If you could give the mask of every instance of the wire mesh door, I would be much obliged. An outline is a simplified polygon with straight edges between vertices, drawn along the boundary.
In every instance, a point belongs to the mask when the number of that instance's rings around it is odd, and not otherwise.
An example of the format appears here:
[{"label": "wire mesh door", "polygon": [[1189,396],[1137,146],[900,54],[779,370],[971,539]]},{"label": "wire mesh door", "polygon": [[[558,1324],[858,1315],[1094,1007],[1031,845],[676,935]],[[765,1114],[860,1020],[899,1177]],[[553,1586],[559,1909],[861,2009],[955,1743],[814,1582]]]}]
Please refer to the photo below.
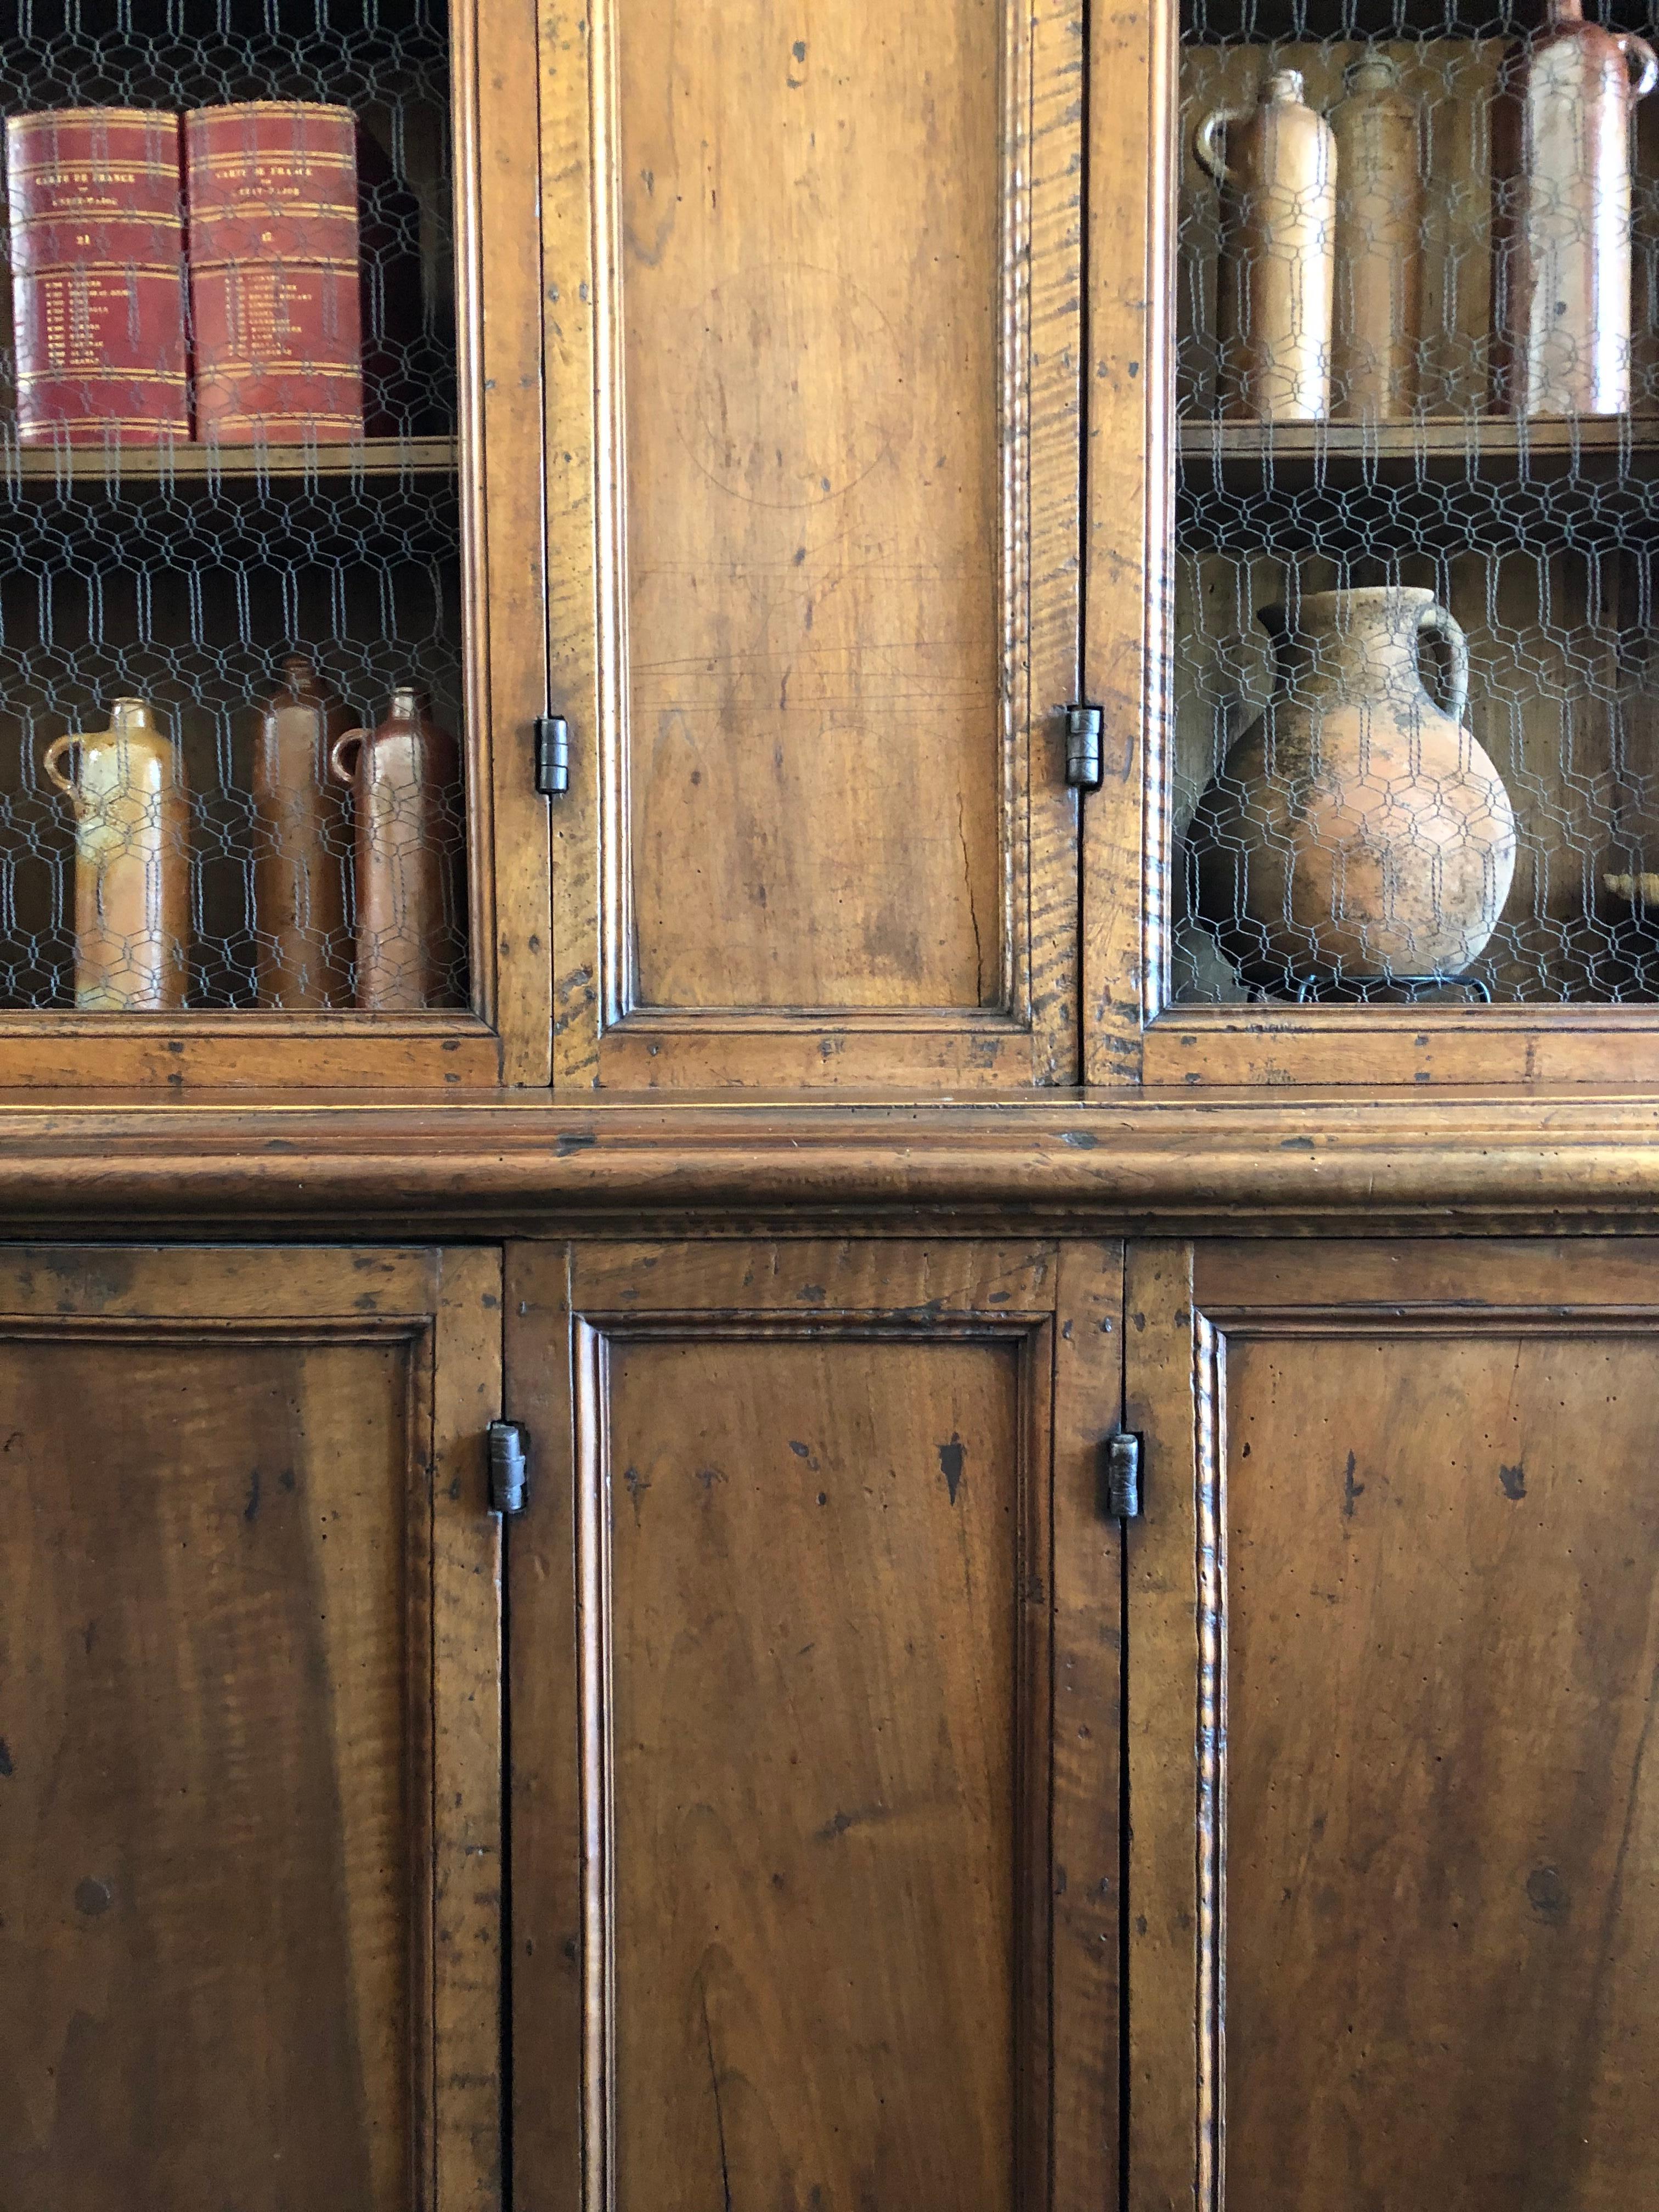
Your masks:
[{"label": "wire mesh door", "polygon": [[462,605],[448,19],[445,0],[21,0],[0,49],[0,106],[8,121],[0,452],[0,1009],[405,1011],[466,1004]]},{"label": "wire mesh door", "polygon": [[1659,996],[1659,669],[1651,653],[1659,426],[1659,103],[1648,12],[1620,8],[1592,22],[1569,0],[1479,13],[1360,0],[1182,0],[1177,338],[1179,436],[1171,817],[1176,905],[1164,990],[1173,1003],[1650,1003]]}]

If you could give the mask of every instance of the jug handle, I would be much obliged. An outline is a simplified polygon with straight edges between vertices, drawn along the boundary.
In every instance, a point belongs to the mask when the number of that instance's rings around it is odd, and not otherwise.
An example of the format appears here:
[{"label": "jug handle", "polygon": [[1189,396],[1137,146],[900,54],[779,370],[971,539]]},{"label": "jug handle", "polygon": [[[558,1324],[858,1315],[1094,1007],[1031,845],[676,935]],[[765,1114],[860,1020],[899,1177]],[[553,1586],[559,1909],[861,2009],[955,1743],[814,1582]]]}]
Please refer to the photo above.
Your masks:
[{"label": "jug handle", "polygon": [[348,768],[345,758],[346,748],[360,747],[369,733],[360,726],[344,732],[333,741],[329,751],[329,764],[331,775],[336,781],[349,787],[355,786],[356,777],[355,765]]},{"label": "jug handle", "polygon": [[1248,121],[1255,111],[1249,106],[1217,108],[1198,125],[1193,141],[1194,155],[1202,167],[1219,184],[1224,185],[1237,182],[1216,143],[1216,132],[1231,123]]},{"label": "jug handle", "polygon": [[65,777],[58,766],[58,758],[67,750],[79,745],[82,738],[77,732],[61,735],[48,746],[43,758],[42,766],[48,778],[63,793],[73,799],[76,794],[76,784],[72,777]]},{"label": "jug handle", "polygon": [[1435,605],[1424,610],[1418,624],[1418,638],[1439,635],[1446,646],[1449,659],[1448,692],[1445,710],[1460,726],[1464,720],[1469,683],[1469,653],[1466,633],[1449,611]]},{"label": "jug handle", "polygon": [[1639,62],[1640,72],[1632,91],[1632,100],[1640,100],[1652,92],[1659,80],[1659,58],[1648,42],[1637,34],[1626,33],[1616,36],[1615,43],[1621,55],[1628,63],[1633,58]]}]

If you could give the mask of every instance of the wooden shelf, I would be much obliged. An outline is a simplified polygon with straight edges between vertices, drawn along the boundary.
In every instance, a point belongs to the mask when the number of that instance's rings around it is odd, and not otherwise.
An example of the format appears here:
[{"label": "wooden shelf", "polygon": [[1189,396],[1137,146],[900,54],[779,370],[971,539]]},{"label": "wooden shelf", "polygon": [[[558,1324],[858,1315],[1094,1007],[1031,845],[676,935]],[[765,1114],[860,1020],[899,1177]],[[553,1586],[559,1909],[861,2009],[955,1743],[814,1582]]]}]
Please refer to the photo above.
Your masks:
[{"label": "wooden shelf", "polygon": [[458,445],[453,438],[412,439],[384,438],[337,445],[220,446],[183,441],[153,447],[121,444],[22,448],[11,441],[0,441],[0,489],[54,485],[88,486],[183,481],[243,481],[270,477],[342,478],[455,472]]},{"label": "wooden shelf", "polygon": [[1621,474],[1638,459],[1645,467],[1659,460],[1659,416],[1534,420],[1467,416],[1385,423],[1331,422],[1282,423],[1187,418],[1179,426],[1179,458],[1188,470],[1219,465],[1227,473],[1259,475],[1265,468],[1300,477],[1334,465],[1345,476],[1374,471],[1389,475],[1522,474],[1587,473],[1601,478]]}]

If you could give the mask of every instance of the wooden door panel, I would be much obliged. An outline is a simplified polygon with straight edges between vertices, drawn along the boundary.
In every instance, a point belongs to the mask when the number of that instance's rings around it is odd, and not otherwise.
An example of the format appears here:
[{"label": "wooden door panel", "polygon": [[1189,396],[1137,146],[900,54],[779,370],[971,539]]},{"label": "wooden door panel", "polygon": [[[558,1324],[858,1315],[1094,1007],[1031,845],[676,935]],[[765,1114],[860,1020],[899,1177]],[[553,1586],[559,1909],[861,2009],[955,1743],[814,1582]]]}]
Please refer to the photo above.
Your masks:
[{"label": "wooden door panel", "polygon": [[0,1723],[6,1841],[0,1869],[0,2203],[105,2207],[232,2203],[260,2212],[334,2203],[390,2209],[498,2203],[498,1675],[494,1535],[482,1486],[477,1399],[499,1388],[499,1261],[490,1255],[53,1252],[11,1255],[0,1266]]},{"label": "wooden door panel", "polygon": [[[514,1559],[516,2033],[521,2079],[514,2174],[526,2207],[583,2203],[630,2212],[740,2203],[1003,2207],[1098,2203],[1115,2166],[1116,1559],[1094,1496],[1094,1446],[1116,1413],[1116,1253],[1068,1256],[1065,1288],[1053,1248],[793,1246],[581,1249],[568,1290],[538,1249],[511,1255],[509,1359],[515,1413],[572,1445],[544,1474]],[[579,1697],[556,1686],[562,1636],[579,1645]],[[550,1355],[565,1313],[573,1316],[570,1367]],[[1050,2006],[1072,2031],[1050,2064]],[[1069,1296],[1083,1322],[1066,1335],[1060,1314]],[[553,1729],[583,1745],[577,1772]]]},{"label": "wooden door panel", "polygon": [[1219,1249],[1189,1264],[1177,1247],[1137,1253],[1130,1268],[1130,1401],[1152,1436],[1146,1523],[1132,1540],[1129,1573],[1133,1857],[1131,2204],[1291,2208],[1412,2202],[1428,2174],[1444,2201],[1471,2212],[1605,2211],[1651,2197],[1659,2177],[1659,2004],[1648,1967],[1659,1938],[1659,1796],[1645,1756],[1659,1670],[1659,1492],[1653,1482],[1659,1254],[1580,1246]]},{"label": "wooden door panel", "polygon": [[877,22],[854,9],[805,19],[776,0],[695,10],[675,0],[601,0],[587,40],[550,35],[550,99],[544,129],[562,200],[586,176],[592,219],[550,223],[552,533],[576,588],[552,604],[554,686],[579,732],[571,793],[556,809],[556,1081],[582,1086],[941,1079],[1010,1083],[1072,1079],[1076,1067],[1076,814],[1064,782],[1060,708],[1074,695],[1079,646],[1081,27],[1056,0],[922,0]]}]

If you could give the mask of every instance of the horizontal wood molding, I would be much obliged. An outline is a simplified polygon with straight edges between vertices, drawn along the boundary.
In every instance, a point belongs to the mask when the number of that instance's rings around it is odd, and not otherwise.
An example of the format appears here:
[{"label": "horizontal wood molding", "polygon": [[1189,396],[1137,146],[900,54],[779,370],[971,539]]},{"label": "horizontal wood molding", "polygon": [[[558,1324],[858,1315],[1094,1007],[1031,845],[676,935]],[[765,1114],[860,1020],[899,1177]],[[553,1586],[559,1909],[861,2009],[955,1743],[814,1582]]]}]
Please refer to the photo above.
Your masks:
[{"label": "horizontal wood molding", "polygon": [[494,1091],[485,1099],[427,1093],[391,1102],[349,1093],[301,1106],[270,1095],[112,1104],[16,1097],[0,1106],[0,1237],[70,1226],[103,1235],[184,1233],[540,1235],[675,1221],[728,1235],[763,1224],[830,1221],[881,1229],[947,1220],[957,1235],[1007,1226],[1084,1234],[1148,1225],[1209,1236],[1273,1227],[1304,1236],[1410,1227],[1440,1234],[1489,1225],[1520,1229],[1642,1225],[1659,1210],[1659,1100],[1540,1093],[1503,1103],[1468,1097],[1376,1101],[1281,1092],[967,1105],[596,1103],[576,1109]]}]

